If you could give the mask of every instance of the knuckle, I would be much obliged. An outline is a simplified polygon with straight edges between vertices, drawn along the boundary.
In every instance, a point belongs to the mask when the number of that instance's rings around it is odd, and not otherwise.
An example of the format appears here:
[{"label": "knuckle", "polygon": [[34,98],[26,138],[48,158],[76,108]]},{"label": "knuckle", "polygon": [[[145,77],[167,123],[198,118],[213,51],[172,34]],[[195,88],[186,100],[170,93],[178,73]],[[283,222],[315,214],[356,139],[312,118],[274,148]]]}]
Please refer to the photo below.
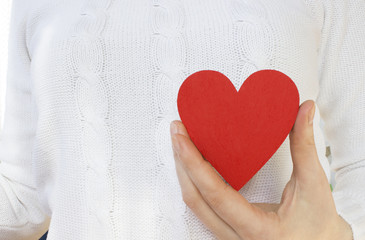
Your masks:
[{"label": "knuckle", "polygon": [[195,195],[188,193],[183,193],[183,200],[188,207],[192,209],[195,209],[197,207],[198,203],[198,197]]},{"label": "knuckle", "polygon": [[315,147],[315,143],[313,138],[304,138],[301,143],[301,144],[303,147],[304,148],[311,149]]},{"label": "knuckle", "polygon": [[220,190],[213,191],[209,194],[207,194],[207,200],[211,206],[213,208],[217,209],[221,208],[222,205],[225,199],[224,195],[225,196],[226,195],[225,193],[227,190],[229,186],[226,183],[225,186]]},{"label": "knuckle", "polygon": [[312,142],[308,141],[304,141],[300,142],[295,141],[291,143],[292,147],[294,147],[296,151],[305,152],[309,150],[307,149],[311,149],[315,148],[315,144]]},{"label": "knuckle", "polygon": [[315,142],[313,134],[310,135],[310,137],[309,135],[307,139],[306,137],[306,141],[307,145],[314,146],[315,146]]},{"label": "knuckle", "polygon": [[315,142],[314,137],[313,135],[307,136],[303,136],[292,134],[289,135],[290,140],[290,144],[297,148],[311,148],[315,147]]},{"label": "knuckle", "polygon": [[173,148],[173,152],[172,150],[173,154],[173,156],[175,160],[178,160],[179,158],[178,154]]}]

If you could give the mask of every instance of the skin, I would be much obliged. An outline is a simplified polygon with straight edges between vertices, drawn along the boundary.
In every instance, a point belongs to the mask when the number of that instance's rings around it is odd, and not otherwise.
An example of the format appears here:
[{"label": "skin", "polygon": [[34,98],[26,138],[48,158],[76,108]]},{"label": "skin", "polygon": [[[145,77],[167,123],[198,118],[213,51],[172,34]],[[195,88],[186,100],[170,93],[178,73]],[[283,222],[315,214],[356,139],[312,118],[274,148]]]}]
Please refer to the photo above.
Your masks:
[{"label": "skin", "polygon": [[[309,100],[301,104],[294,126],[289,134],[290,148],[293,164],[293,173],[283,192],[280,204],[258,203],[249,203],[241,194],[225,183],[204,158],[191,140],[182,122],[178,120],[171,121],[171,132],[176,170],[181,188],[183,200],[194,213],[212,232],[218,239],[241,240],[328,240],[352,240],[352,231],[350,226],[343,218],[338,215],[326,175],[319,161],[314,141],[313,130],[313,118],[315,110],[314,101]],[[177,133],[173,133],[174,124],[177,128]]]}]

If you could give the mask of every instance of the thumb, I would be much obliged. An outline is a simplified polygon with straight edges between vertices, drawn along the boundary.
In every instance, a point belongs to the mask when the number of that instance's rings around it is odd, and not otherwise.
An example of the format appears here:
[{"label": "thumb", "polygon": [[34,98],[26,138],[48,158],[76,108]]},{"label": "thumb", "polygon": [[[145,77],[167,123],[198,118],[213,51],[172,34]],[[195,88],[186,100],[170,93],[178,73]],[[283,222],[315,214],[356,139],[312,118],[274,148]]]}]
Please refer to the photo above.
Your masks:
[{"label": "thumb", "polygon": [[314,181],[318,181],[317,174],[324,174],[324,173],[319,161],[315,145],[313,129],[313,121],[315,110],[315,105],[313,100],[307,100],[300,106],[295,123],[289,135],[290,144],[290,148],[293,164],[293,174],[299,181],[303,181],[307,182],[312,180]]}]

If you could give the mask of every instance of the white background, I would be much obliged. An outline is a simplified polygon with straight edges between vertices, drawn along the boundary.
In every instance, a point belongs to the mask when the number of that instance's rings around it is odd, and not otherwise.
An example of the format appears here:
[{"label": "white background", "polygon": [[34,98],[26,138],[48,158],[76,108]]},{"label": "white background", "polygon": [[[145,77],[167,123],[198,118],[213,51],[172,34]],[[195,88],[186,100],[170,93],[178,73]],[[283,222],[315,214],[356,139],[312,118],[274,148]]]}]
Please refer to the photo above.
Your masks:
[{"label": "white background", "polygon": [[5,93],[6,83],[7,61],[8,38],[9,30],[9,25],[11,5],[11,0],[0,0],[0,111],[1,117],[0,119],[1,129],[3,124],[4,109]]}]

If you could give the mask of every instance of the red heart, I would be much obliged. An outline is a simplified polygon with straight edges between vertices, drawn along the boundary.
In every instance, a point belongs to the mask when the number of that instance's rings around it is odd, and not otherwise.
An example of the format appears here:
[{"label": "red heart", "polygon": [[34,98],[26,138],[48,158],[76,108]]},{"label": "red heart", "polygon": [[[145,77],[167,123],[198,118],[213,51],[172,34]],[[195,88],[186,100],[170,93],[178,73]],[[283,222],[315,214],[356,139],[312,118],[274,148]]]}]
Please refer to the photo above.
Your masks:
[{"label": "red heart", "polygon": [[177,100],[179,114],[182,122],[186,128],[191,139],[200,152],[205,158],[234,189],[239,190],[254,176],[273,155],[284,141],[294,124],[299,108],[299,94],[295,83],[285,74],[275,70],[260,70],[250,75],[245,81],[238,92],[229,79],[222,73],[211,70],[203,70],[194,73],[187,77],[180,87]]}]

